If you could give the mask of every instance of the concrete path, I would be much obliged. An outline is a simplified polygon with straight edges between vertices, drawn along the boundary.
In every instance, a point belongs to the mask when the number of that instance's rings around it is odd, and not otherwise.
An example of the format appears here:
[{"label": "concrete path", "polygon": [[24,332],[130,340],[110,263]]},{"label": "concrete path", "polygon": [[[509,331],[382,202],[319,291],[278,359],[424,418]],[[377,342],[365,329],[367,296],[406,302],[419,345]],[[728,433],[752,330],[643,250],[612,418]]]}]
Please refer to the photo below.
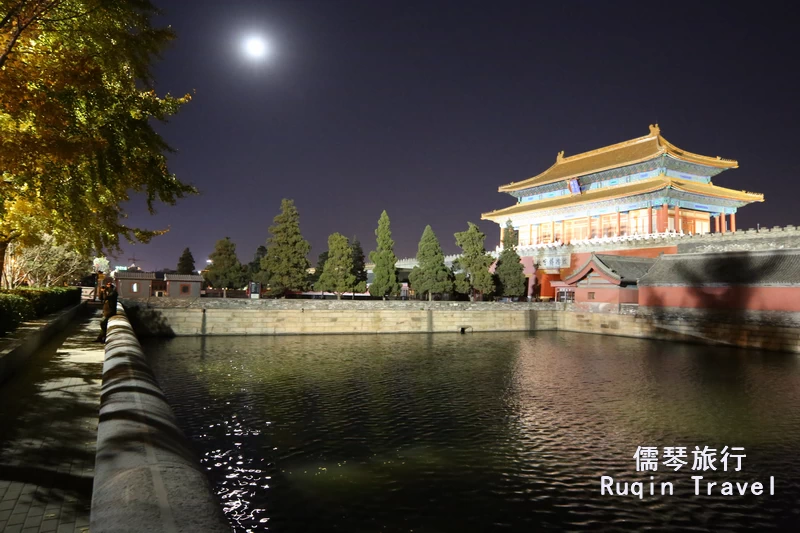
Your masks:
[{"label": "concrete path", "polygon": [[92,342],[99,333],[100,314],[96,310],[92,316],[83,318],[56,337],[27,362],[25,367],[0,386],[0,533],[88,532],[104,349],[102,344]]}]

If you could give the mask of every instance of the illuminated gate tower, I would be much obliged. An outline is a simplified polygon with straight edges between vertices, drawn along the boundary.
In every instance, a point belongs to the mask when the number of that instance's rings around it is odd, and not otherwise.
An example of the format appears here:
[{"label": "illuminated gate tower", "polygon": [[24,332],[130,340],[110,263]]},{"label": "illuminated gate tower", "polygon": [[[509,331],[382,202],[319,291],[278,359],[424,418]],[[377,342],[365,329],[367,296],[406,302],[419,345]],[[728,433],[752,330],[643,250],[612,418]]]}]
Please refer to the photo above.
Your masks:
[{"label": "illuminated gate tower", "polygon": [[526,266],[526,274],[533,274],[535,262],[550,275],[537,274],[542,285],[541,296],[554,296],[548,281],[560,278],[560,273],[576,266],[573,261],[577,244],[585,253],[594,243],[607,249],[609,244],[620,243],[619,255],[655,256],[662,252],[675,253],[676,249],[654,248],[652,239],[657,237],[662,244],[665,237],[716,232],[736,231],[735,216],[737,209],[753,202],[763,201],[763,195],[720,187],[713,184],[710,179],[725,170],[738,167],[738,161],[694,154],[677,148],[661,136],[658,125],[651,125],[649,135],[569,157],[559,153],[555,164],[537,176],[499,187],[499,191],[508,193],[517,199],[517,205],[483,214],[481,219],[494,221],[501,226],[501,242],[504,227],[509,219],[519,235],[519,252]]}]

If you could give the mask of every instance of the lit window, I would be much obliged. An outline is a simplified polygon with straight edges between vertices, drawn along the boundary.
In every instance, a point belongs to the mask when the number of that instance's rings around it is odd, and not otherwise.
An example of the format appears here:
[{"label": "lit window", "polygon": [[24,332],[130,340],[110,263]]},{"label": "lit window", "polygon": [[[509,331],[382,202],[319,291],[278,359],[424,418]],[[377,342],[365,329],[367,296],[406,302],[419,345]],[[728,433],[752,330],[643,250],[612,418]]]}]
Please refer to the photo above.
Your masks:
[{"label": "lit window", "polygon": [[133,282],[131,286],[131,290],[133,293],[137,293],[138,291],[138,283]]}]

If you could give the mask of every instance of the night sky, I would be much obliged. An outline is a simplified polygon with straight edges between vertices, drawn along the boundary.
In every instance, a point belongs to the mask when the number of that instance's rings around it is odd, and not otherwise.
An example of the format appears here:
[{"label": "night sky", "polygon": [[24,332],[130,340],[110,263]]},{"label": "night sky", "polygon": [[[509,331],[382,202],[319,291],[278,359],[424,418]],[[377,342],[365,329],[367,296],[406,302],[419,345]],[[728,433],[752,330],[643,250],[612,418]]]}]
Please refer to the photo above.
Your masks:
[{"label": "night sky", "polygon": [[[383,208],[390,214],[398,257],[413,257],[424,226],[430,223],[447,253],[457,253],[453,234],[475,221],[487,235],[487,249],[498,245],[499,227],[480,219],[480,213],[514,204],[513,197],[497,192],[497,186],[536,175],[552,165],[561,149],[567,156],[648,134],[648,124],[658,122],[664,137],[681,148],[701,154],[737,159],[741,167],[713,178],[715,185],[764,193],[767,202],[746,207],[737,214],[738,228],[797,224],[800,169],[797,156],[800,80],[796,73],[800,50],[791,6],[751,4],[750,10],[733,9],[734,3],[510,2],[347,0],[213,1],[153,0],[165,13],[160,22],[173,26],[179,37],[155,68],[158,92],[193,93],[194,99],[160,131],[178,153],[170,158],[171,170],[203,192],[149,216],[138,200],[128,205],[131,224],[172,230],[148,245],[125,245],[115,264],[125,264],[134,253],[143,269],[175,268],[182,249],[190,247],[200,269],[218,239],[231,236],[242,261],[249,261],[266,236],[283,197],[294,199],[301,215],[301,230],[312,246],[310,261],[327,248],[327,236],[334,231],[360,238],[367,252],[374,247],[374,230]],[[243,56],[240,42],[255,31],[270,40],[271,54],[259,62]]]}]

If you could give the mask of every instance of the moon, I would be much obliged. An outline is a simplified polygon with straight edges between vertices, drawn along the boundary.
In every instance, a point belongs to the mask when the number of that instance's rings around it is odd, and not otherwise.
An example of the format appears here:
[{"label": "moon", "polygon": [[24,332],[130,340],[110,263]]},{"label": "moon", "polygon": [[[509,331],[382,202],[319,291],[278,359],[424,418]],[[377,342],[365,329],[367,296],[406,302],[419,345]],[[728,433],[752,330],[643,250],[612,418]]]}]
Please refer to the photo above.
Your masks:
[{"label": "moon", "polygon": [[266,41],[261,36],[249,36],[243,42],[243,50],[247,56],[253,59],[260,59],[267,55],[268,51],[268,46]]}]

